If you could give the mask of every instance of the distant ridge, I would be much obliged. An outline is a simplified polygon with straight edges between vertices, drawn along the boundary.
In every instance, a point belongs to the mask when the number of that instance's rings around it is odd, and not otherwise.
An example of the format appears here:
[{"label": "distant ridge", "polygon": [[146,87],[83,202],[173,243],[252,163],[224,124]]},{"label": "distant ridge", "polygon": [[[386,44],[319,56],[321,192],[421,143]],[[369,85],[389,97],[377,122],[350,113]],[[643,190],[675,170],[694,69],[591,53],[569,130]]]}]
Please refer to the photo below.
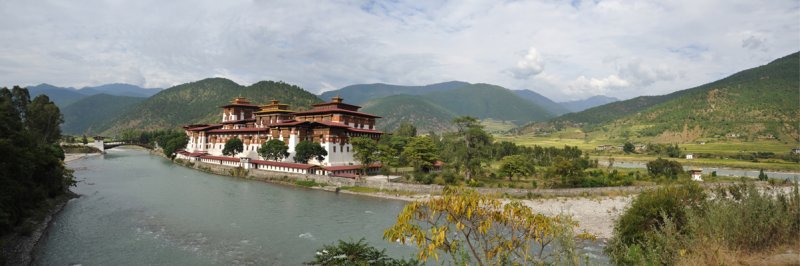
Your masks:
[{"label": "distant ridge", "polygon": [[581,100],[562,102],[560,104],[571,112],[579,112],[591,108],[615,102],[620,100],[616,98],[600,95],[596,95],[591,97]]},{"label": "distant ridge", "polygon": [[561,104],[557,103],[546,97],[536,92],[525,89],[522,90],[512,90],[515,94],[540,106],[550,113],[554,115],[559,115],[571,112],[572,111]]},{"label": "distant ridge", "polygon": [[337,90],[329,91],[323,93],[319,96],[324,99],[329,99],[335,96],[340,96],[355,104],[362,104],[370,100],[388,96],[405,94],[406,95],[418,95],[441,91],[446,91],[465,86],[470,84],[465,82],[457,81],[446,82],[420,86],[408,86],[384,84],[384,83],[350,85]]}]

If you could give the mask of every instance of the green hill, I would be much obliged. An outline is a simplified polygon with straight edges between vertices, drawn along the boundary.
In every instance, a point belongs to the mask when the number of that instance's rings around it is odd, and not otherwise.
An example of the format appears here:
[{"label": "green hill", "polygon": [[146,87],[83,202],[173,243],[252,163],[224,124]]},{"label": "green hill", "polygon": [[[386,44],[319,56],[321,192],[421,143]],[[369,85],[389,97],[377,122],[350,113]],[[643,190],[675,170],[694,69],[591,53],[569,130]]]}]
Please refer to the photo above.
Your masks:
[{"label": "green hill", "polygon": [[591,108],[619,101],[617,98],[600,95],[596,95],[585,99],[572,101],[560,102],[559,104],[569,110],[568,112],[579,112]]},{"label": "green hill", "polygon": [[126,129],[153,129],[176,128],[186,124],[220,122],[220,111],[218,107],[229,102],[235,97],[241,96],[246,97],[255,104],[265,104],[274,99],[291,105],[292,109],[299,110],[308,109],[311,104],[322,102],[319,98],[299,87],[282,82],[262,81],[249,86],[242,86],[230,80],[222,78],[209,78],[168,88],[138,104],[116,118],[98,127],[106,135],[115,135]]},{"label": "green hill", "polygon": [[448,82],[433,84],[422,86],[411,86],[393,85],[380,83],[372,84],[363,84],[351,85],[337,90],[324,92],[319,96],[323,99],[329,99],[335,96],[339,96],[354,104],[362,104],[370,100],[395,95],[418,95],[441,91],[446,91],[465,86],[470,84],[465,82],[457,81]]},{"label": "green hill", "polygon": [[50,100],[54,102],[59,108],[63,108],[71,104],[76,102],[81,99],[88,96],[72,88],[66,88],[58,87],[48,84],[43,83],[35,86],[29,86],[27,87],[29,91],[31,98],[32,99],[39,95],[47,95]]},{"label": "green hill", "polygon": [[436,92],[424,95],[426,99],[458,115],[467,115],[483,119],[490,118],[503,121],[509,121],[519,125],[533,121],[542,121],[554,117],[543,108],[533,103],[518,96],[510,90],[499,86],[488,84],[472,84],[452,90],[440,92]]},{"label": "green hill", "polygon": [[83,134],[91,135],[99,132],[96,131],[97,126],[123,113],[133,106],[145,100],[147,98],[138,97],[116,96],[105,94],[97,94],[79,100],[61,109],[64,118],[64,122],[61,128],[64,133],[76,135]]},{"label": "green hill", "polygon": [[542,107],[549,113],[555,115],[559,115],[571,112],[572,111],[561,104],[557,103],[542,95],[530,90],[524,89],[522,90],[512,90],[515,94]]},{"label": "green hill", "polygon": [[661,96],[646,96],[613,103],[589,109],[582,112],[564,115],[555,121],[568,121],[585,123],[587,130],[612,135],[625,135],[634,138],[649,138],[664,142],[685,142],[704,137],[741,136],[749,139],[760,138],[776,138],[783,141],[799,141],[798,128],[800,124],[800,53],[794,53],[765,65],[742,71],[720,80],[693,88]]},{"label": "green hill", "polygon": [[411,95],[395,95],[369,101],[363,105],[362,111],[365,112],[378,115],[384,117],[378,120],[377,127],[382,130],[389,131],[393,131],[397,129],[401,122],[406,122],[414,124],[420,133],[433,131],[438,132],[451,130],[451,121],[457,115],[427,100],[423,96]]}]

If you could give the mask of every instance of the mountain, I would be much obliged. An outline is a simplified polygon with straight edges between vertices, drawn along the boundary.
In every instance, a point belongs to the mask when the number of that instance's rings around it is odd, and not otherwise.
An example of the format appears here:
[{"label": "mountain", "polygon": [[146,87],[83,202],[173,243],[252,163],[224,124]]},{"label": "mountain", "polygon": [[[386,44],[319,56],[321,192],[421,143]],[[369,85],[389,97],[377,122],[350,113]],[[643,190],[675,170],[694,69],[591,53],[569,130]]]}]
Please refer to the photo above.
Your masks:
[{"label": "mountain", "polygon": [[513,91],[499,86],[479,83],[465,86],[451,90],[431,93],[424,95],[426,99],[452,112],[461,116],[471,116],[483,119],[488,118],[504,121],[510,121],[518,125],[533,121],[541,121],[549,119],[554,116],[543,108],[516,95]]},{"label": "mountain", "polygon": [[85,134],[90,135],[98,133],[97,126],[123,113],[133,106],[145,100],[145,98],[140,97],[118,96],[103,94],[96,94],[79,100],[61,109],[64,118],[64,122],[61,128],[64,133],[75,135]]},{"label": "mountain", "polygon": [[71,87],[60,87],[44,83],[33,86],[28,86],[31,98],[43,94],[47,95],[59,108],[64,108],[86,97],[99,94],[106,94],[116,96],[149,97],[159,92],[162,89],[152,88],[143,88],[133,85],[116,83],[112,84],[108,84],[92,87],[84,87],[80,89],[76,89]]},{"label": "mountain", "polygon": [[274,99],[291,105],[294,110],[301,110],[308,109],[311,104],[322,102],[318,97],[296,86],[281,82],[267,81],[262,81],[249,86],[243,86],[225,78],[210,78],[202,80],[179,85],[166,89],[139,103],[117,117],[97,127],[105,135],[115,135],[125,130],[132,129],[145,129],[150,130],[157,129],[178,128],[182,125],[194,123],[208,123],[219,122],[221,113],[219,106],[226,104],[236,97],[241,96],[248,98],[253,104],[265,104]]},{"label": "mountain", "polygon": [[749,139],[762,138],[775,138],[780,140],[797,142],[800,138],[798,131],[800,124],[800,80],[800,53],[794,53],[764,65],[736,73],[726,78],[693,88],[659,96],[644,96],[596,107],[559,117],[554,121],[566,121],[579,122],[587,124],[586,130],[602,132],[607,134],[645,138],[653,138],[657,141],[668,142],[686,142],[702,137],[723,137],[727,135],[738,135]]},{"label": "mountain", "polygon": [[323,99],[329,99],[335,96],[339,96],[354,104],[362,104],[370,100],[388,96],[404,94],[407,95],[419,95],[433,92],[446,91],[465,86],[470,84],[465,82],[457,81],[446,82],[421,86],[411,86],[393,85],[380,83],[372,84],[362,84],[352,85],[336,90],[324,92],[319,96]]},{"label": "mountain", "polygon": [[440,106],[429,101],[422,96],[416,95],[395,95],[371,100],[364,104],[361,111],[381,116],[376,125],[379,129],[387,131],[393,131],[397,129],[402,122],[407,122],[415,125],[420,133],[448,131],[452,129],[450,121],[458,115],[450,111],[445,109]]},{"label": "mountain", "polygon": [[79,92],[73,88],[66,88],[54,86],[49,84],[44,83],[34,86],[29,86],[27,87],[29,91],[31,98],[32,99],[39,95],[46,94],[59,108],[63,108],[87,96]]},{"label": "mountain", "polygon": [[582,100],[570,101],[562,102],[559,104],[570,111],[564,113],[573,112],[579,112],[590,108],[607,104],[618,101],[620,100],[616,98],[601,95],[597,95]]},{"label": "mountain", "polygon": [[143,88],[135,85],[118,83],[111,84],[107,84],[93,87],[85,87],[77,91],[87,95],[91,95],[103,93],[111,95],[120,96],[145,97],[143,98],[149,97],[161,91],[161,89],[157,88]]},{"label": "mountain", "polygon": [[550,113],[554,115],[559,115],[571,112],[574,112],[561,104],[557,103],[542,95],[533,91],[525,89],[520,90],[512,90],[515,94],[527,100],[532,102],[537,105],[540,106]]}]

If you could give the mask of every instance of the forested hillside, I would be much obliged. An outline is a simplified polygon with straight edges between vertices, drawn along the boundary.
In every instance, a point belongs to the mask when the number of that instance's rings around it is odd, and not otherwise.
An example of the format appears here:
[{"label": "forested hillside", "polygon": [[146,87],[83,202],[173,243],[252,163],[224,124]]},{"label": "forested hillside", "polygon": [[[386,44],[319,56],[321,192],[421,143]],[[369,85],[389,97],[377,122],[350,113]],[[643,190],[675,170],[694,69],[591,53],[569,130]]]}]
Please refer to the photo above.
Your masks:
[{"label": "forested hillside", "polygon": [[559,115],[571,112],[572,111],[561,104],[557,103],[542,95],[530,90],[524,89],[522,90],[513,90],[514,93],[522,98],[532,102],[537,105],[541,106],[543,108],[549,113],[553,115]]},{"label": "forested hillside", "polygon": [[267,81],[262,81],[249,86],[242,86],[230,80],[222,78],[209,78],[168,88],[136,105],[116,118],[97,127],[106,135],[115,135],[127,129],[145,129],[149,130],[175,128],[192,123],[206,123],[219,122],[221,112],[219,107],[229,102],[235,97],[242,96],[247,98],[255,104],[265,104],[274,99],[291,105],[293,110],[302,110],[310,108],[311,104],[321,102],[319,98],[297,86],[281,82]]},{"label": "forested hillside", "polygon": [[798,129],[800,122],[800,54],[794,53],[763,66],[742,71],[723,79],[693,88],[661,96],[646,96],[613,103],[560,117],[554,121],[572,121],[586,124],[585,129],[592,131],[602,130],[608,134],[629,135],[636,137],[653,138],[664,141],[683,142],[702,137],[721,137],[778,139],[784,141],[799,141]]},{"label": "forested hillside", "polygon": [[508,89],[499,86],[488,84],[473,84],[449,91],[432,93],[424,95],[426,99],[452,112],[461,116],[470,116],[483,119],[488,118],[504,121],[510,121],[520,125],[532,121],[542,121],[554,117],[543,108],[531,102],[521,98]]},{"label": "forested hillside", "polygon": [[377,127],[382,130],[395,131],[403,121],[415,125],[418,131],[425,133],[432,131],[438,132],[452,130],[451,121],[456,115],[450,111],[443,108],[427,100],[423,96],[411,95],[396,95],[372,100],[364,104],[362,111],[365,112],[378,115],[383,117],[377,121]]},{"label": "forested hillside", "polygon": [[324,92],[319,96],[324,99],[329,99],[335,96],[339,96],[354,104],[362,104],[370,100],[393,95],[418,95],[442,91],[446,91],[469,85],[469,83],[458,81],[452,81],[421,86],[411,86],[393,85],[380,83],[374,84],[363,84],[351,85],[337,90]]},{"label": "forested hillside", "polygon": [[64,117],[64,122],[62,125],[62,131],[67,134],[78,135],[84,134],[91,135],[99,133],[97,127],[125,112],[133,106],[145,100],[146,98],[139,97],[117,96],[105,94],[97,94],[82,99],[63,108],[62,113]]}]

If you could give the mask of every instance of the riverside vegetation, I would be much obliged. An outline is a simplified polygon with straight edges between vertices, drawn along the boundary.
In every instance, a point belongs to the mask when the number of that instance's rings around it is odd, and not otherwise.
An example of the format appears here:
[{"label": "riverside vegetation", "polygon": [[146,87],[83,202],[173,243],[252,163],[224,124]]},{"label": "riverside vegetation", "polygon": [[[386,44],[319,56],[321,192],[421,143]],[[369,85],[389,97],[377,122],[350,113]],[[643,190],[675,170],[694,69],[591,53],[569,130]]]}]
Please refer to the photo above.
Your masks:
[{"label": "riverside vegetation", "polygon": [[[18,233],[23,235],[29,234],[38,223],[54,206],[68,194],[68,188],[76,183],[71,172],[64,165],[64,153],[58,144],[61,137],[59,126],[63,120],[59,109],[47,96],[41,95],[31,100],[27,89],[14,86],[10,91],[7,87],[0,89],[0,236]],[[6,254],[0,253],[0,264],[5,264]],[[0,243],[1,247],[6,243]]]}]

